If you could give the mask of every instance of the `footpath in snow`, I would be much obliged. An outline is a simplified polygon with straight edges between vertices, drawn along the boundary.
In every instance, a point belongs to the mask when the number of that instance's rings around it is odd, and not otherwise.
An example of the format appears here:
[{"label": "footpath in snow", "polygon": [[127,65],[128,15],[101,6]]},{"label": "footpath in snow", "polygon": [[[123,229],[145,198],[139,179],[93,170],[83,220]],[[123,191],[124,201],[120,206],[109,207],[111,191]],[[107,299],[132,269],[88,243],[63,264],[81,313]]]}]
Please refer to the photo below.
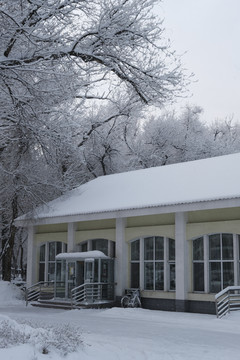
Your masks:
[{"label": "footpath in snow", "polygon": [[240,346],[239,340],[240,332],[240,312],[233,313],[220,320],[211,315],[166,312],[141,309],[124,309],[118,308],[95,310],[91,309],[77,310],[43,309],[30,306],[26,307],[20,290],[7,282],[0,282],[0,359],[9,360],[17,359],[22,360],[64,359],[69,360],[135,360],[188,360],[201,359],[205,360],[239,358]]}]

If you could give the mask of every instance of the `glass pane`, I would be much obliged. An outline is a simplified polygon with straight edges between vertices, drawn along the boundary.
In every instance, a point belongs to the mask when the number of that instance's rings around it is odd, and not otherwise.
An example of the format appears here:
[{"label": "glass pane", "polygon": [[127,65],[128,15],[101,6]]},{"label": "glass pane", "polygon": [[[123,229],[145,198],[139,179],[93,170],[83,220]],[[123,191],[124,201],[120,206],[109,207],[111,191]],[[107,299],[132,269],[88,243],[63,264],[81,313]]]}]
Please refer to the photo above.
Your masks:
[{"label": "glass pane", "polygon": [[106,255],[108,255],[108,240],[104,239],[94,239],[96,240],[92,240],[92,250],[97,250],[101,251]]},{"label": "glass pane", "polygon": [[81,244],[81,245],[80,249],[81,247],[81,252],[87,252],[88,246],[88,244],[86,243]]},{"label": "glass pane", "polygon": [[73,262],[69,263],[68,264],[68,281],[74,281],[75,277],[75,263]]},{"label": "glass pane", "polygon": [[131,260],[139,260],[140,258],[140,242],[141,241],[137,240],[131,243]]},{"label": "glass pane", "polygon": [[169,289],[171,290],[175,290],[175,264],[170,264],[169,267],[169,271],[170,269],[169,274],[170,276],[169,283],[170,281],[169,285]]},{"label": "glass pane", "polygon": [[65,274],[63,271],[63,269],[66,269],[66,262],[64,261],[60,261],[62,262],[57,262],[57,275],[56,273],[57,280],[55,289],[56,297],[63,298],[65,297]]},{"label": "glass pane", "polygon": [[56,245],[57,245],[56,248],[56,255],[60,253],[62,253],[62,243],[61,242],[57,242]]},{"label": "glass pane", "polygon": [[139,263],[131,263],[131,288],[139,288]]},{"label": "glass pane", "polygon": [[48,266],[48,281],[54,281],[55,279],[55,262],[53,263],[49,263]]},{"label": "glass pane", "polygon": [[54,261],[55,259],[55,254],[56,256],[55,251],[55,247],[56,243],[54,242],[50,242],[49,245],[49,261]]},{"label": "glass pane", "polygon": [[108,260],[109,273],[109,277],[108,281],[113,283],[114,281],[114,260],[112,259],[110,260]]},{"label": "glass pane", "polygon": [[193,260],[203,260],[204,258],[204,252],[203,237],[201,237],[193,241]]},{"label": "glass pane", "polygon": [[156,262],[155,265],[155,290],[164,290],[164,263],[162,262]]},{"label": "glass pane", "polygon": [[75,283],[73,282],[68,282],[67,285],[68,297],[71,298],[71,290],[75,287]]},{"label": "glass pane", "polygon": [[59,282],[63,282],[65,279],[65,262],[61,261],[57,261],[56,266],[56,281]]},{"label": "glass pane", "polygon": [[240,259],[240,235],[237,235],[238,242],[239,256],[239,261]]},{"label": "glass pane", "polygon": [[45,263],[40,263],[39,266],[39,281],[44,281],[45,279],[44,280],[45,267]]},{"label": "glass pane", "polygon": [[94,271],[93,282],[98,282],[100,281],[99,276],[99,263],[100,259],[95,259],[94,262]]},{"label": "glass pane", "polygon": [[110,268],[110,264],[109,260],[107,260],[101,259],[101,275],[100,282],[102,282],[107,283],[111,281],[110,278],[110,273],[111,269]]},{"label": "glass pane", "polygon": [[40,261],[45,261],[45,244],[41,246],[40,249]]},{"label": "glass pane", "polygon": [[223,262],[223,288],[224,288],[228,286],[233,286],[234,284],[234,267],[233,262]]},{"label": "glass pane", "polygon": [[162,237],[155,237],[155,260],[164,260],[164,238]]},{"label": "glass pane", "polygon": [[219,262],[213,262],[209,264],[209,272],[210,288],[210,292],[214,293],[218,293],[221,289],[221,263]]},{"label": "glass pane", "polygon": [[153,290],[153,263],[145,263],[144,266],[144,289],[147,290]]},{"label": "glass pane", "polygon": [[108,255],[111,256],[113,258],[115,258],[115,249],[116,245],[115,247],[115,242],[112,242],[111,240],[111,253]]},{"label": "glass pane", "polygon": [[175,259],[175,241],[174,239],[170,239],[169,237],[169,260],[174,261]]},{"label": "glass pane", "polygon": [[147,260],[153,260],[153,250],[154,244],[153,239],[154,241],[153,237],[149,237],[151,238],[145,238],[144,241],[144,259]]},{"label": "glass pane", "polygon": [[221,259],[220,244],[220,234],[209,235],[209,256],[210,260],[219,260]]},{"label": "glass pane", "polygon": [[85,259],[85,283],[90,283],[94,281],[94,261],[92,258],[91,261],[86,261]]},{"label": "glass pane", "polygon": [[222,234],[222,259],[225,260],[232,260],[233,258],[233,235],[231,234]]},{"label": "glass pane", "polygon": [[194,263],[193,266],[193,274],[194,278],[193,289],[195,291],[204,291],[204,263]]},{"label": "glass pane", "polygon": [[76,286],[82,285],[84,282],[84,261],[77,261],[76,264]]}]

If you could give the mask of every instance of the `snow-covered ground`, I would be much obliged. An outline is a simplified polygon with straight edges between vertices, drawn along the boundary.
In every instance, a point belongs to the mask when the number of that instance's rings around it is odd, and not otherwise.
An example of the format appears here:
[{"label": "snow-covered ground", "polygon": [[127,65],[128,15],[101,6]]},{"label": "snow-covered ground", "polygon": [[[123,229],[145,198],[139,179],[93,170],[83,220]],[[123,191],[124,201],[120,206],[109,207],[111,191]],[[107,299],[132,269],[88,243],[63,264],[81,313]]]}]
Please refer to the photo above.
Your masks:
[{"label": "snow-covered ground", "polygon": [[23,301],[19,300],[21,293],[9,284],[0,282],[0,359],[9,360],[38,360],[48,359],[55,360],[63,358],[67,360],[113,360],[117,359],[132,360],[160,360],[194,360],[202,359],[206,360],[239,358],[240,346],[240,312],[233,313],[220,320],[213,316],[209,315],[165,312],[142,309],[125,309],[117,308],[97,310],[88,309],[84,310],[77,310],[43,309],[30,306],[26,307]]}]

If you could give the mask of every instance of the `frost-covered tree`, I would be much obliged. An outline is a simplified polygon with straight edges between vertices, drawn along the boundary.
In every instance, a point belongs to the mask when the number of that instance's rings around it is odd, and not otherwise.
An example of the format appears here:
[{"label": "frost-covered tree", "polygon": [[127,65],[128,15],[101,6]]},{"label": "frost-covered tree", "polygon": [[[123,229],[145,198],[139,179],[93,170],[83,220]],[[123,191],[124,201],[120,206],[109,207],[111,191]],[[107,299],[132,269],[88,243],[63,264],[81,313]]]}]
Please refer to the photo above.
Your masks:
[{"label": "frost-covered tree", "polygon": [[[122,92],[140,99],[144,103],[156,103],[163,104],[166,100],[170,100],[182,90],[183,78],[180,66],[170,51],[168,42],[162,41],[162,23],[156,20],[151,10],[156,0],[91,0],[87,1],[75,0],[14,0],[1,2],[0,14],[1,24],[2,53],[0,67],[5,86],[12,90],[11,83],[16,84],[24,89],[24,100],[16,90],[12,94],[16,99],[25,101],[35,95],[34,91],[39,91],[39,86],[50,95],[49,101],[54,103],[62,91],[83,100],[95,98],[111,98],[109,90],[113,90],[118,85]],[[55,85],[62,83],[65,76],[65,85],[60,87]]]},{"label": "frost-covered tree", "polygon": [[[180,93],[185,84],[185,79],[179,62],[171,51],[169,43],[164,40],[162,23],[153,14],[152,9],[157,0],[11,0],[2,0],[0,4],[0,155],[1,166],[0,179],[1,191],[0,195],[2,254],[4,280],[10,280],[10,267],[16,234],[14,218],[39,203],[53,198],[67,188],[71,188],[82,181],[81,172],[85,165],[82,157],[76,156],[81,152],[88,160],[88,166],[93,164],[93,156],[89,157],[86,153],[91,143],[101,143],[101,151],[97,160],[103,173],[111,172],[113,156],[117,151],[110,140],[117,121],[131,111],[133,106],[140,108],[148,104],[160,106]],[[107,106],[120,103],[119,110],[107,118],[104,111],[90,123],[86,121],[92,109]],[[107,126],[101,135],[99,129]],[[127,104],[121,100],[127,98]]]},{"label": "frost-covered tree", "polygon": [[193,160],[210,157],[212,156],[212,149],[210,132],[208,127],[202,122],[200,117],[203,111],[201,107],[195,106],[186,106],[182,113],[177,119],[175,130],[175,136],[173,140],[172,145],[176,151],[175,158],[175,162],[181,162]]},{"label": "frost-covered tree", "polygon": [[232,153],[240,151],[240,129],[239,124],[232,121],[220,120],[211,125],[204,123],[201,119],[202,109],[196,106],[186,106],[180,114],[173,112],[166,112],[159,116],[151,117],[150,119],[146,119],[142,128],[138,130],[136,137],[130,139],[131,144],[129,147],[132,159],[133,168],[145,168],[199,159]]},{"label": "frost-covered tree", "polygon": [[138,129],[137,136],[130,140],[131,142],[131,146],[128,141],[130,152],[132,149],[133,165],[135,167],[146,168],[151,167],[165,165],[169,163],[174,162],[174,158],[176,150],[172,145],[176,135],[176,127],[177,123],[176,118],[172,112],[167,112],[158,117],[152,117],[144,122],[142,128]]},{"label": "frost-covered tree", "polygon": [[214,122],[211,126],[211,130],[213,141],[213,153],[218,155],[222,155],[227,154],[238,152],[240,151],[240,126],[239,122],[234,122],[232,116],[230,118],[222,120],[218,120]]},{"label": "frost-covered tree", "polygon": [[129,166],[128,160],[129,150],[125,139],[130,136],[133,136],[132,130],[138,126],[138,117],[141,113],[141,110],[135,104],[123,99],[119,96],[118,101],[110,104],[104,107],[102,106],[89,113],[85,120],[84,125],[89,131],[85,133],[82,140],[78,141],[78,150],[83,166],[84,164],[83,170],[87,179],[100,176],[124,171],[128,170]]}]

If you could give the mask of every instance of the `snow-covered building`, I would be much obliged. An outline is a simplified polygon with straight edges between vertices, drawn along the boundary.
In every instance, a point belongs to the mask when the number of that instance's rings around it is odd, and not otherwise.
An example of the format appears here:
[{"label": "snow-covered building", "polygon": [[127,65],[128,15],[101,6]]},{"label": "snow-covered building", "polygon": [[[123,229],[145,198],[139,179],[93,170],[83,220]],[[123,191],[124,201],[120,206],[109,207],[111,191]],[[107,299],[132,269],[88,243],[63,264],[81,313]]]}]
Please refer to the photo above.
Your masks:
[{"label": "snow-covered building", "polygon": [[107,283],[113,285],[117,302],[128,288],[140,288],[143,306],[147,308],[210,313],[215,313],[214,294],[230,285],[240,285],[240,187],[240,153],[230,155],[128,172],[100,177],[76,188],[63,196],[16,220],[17,226],[28,226],[28,256],[27,279],[28,285],[43,281],[64,282],[63,292],[55,296],[69,297],[72,288],[88,283]]}]

